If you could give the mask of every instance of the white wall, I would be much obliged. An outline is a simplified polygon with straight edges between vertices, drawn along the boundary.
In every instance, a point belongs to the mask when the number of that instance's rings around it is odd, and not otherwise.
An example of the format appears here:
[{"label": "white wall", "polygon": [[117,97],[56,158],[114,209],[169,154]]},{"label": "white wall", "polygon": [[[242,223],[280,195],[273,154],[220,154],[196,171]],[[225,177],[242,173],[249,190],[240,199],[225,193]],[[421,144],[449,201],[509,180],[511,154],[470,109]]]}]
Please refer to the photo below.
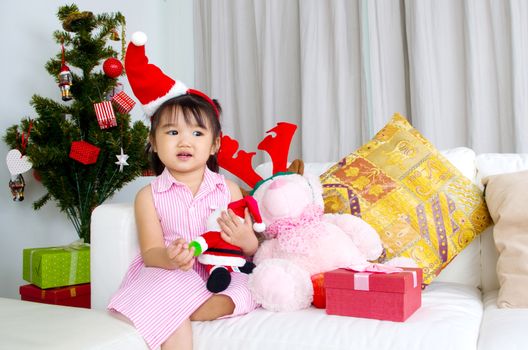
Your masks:
[{"label": "white wall", "polygon": [[[17,123],[25,116],[38,117],[29,104],[31,96],[35,94],[60,100],[58,86],[44,68],[46,61],[60,50],[52,38],[53,31],[61,28],[55,14],[60,6],[71,2],[51,0],[31,0],[27,1],[1,1],[0,6],[0,30],[3,40],[0,58],[0,136],[4,135],[7,127]],[[43,186],[34,179],[31,171],[24,174],[26,185],[24,202],[13,202],[8,185],[10,175],[4,161],[0,173],[0,297],[19,298],[18,287],[26,283],[22,278],[22,252],[24,248],[62,245],[77,240],[77,234],[64,214],[60,213],[54,203],[49,203],[39,211],[32,210],[32,203],[45,193]],[[192,14],[192,0],[160,0],[140,1],[76,0],[81,11],[91,11],[95,13],[120,11],[126,17],[128,38],[135,31],[140,30],[148,33],[147,53],[151,61],[161,67],[167,74],[193,86],[194,80]],[[150,178],[140,178],[127,186],[112,198],[112,202],[132,201],[135,193]],[[144,117],[138,104],[131,113],[135,121]],[[9,148],[0,140],[0,153],[4,160]],[[132,94],[126,83],[125,92]],[[118,43],[116,49],[121,50]]]}]

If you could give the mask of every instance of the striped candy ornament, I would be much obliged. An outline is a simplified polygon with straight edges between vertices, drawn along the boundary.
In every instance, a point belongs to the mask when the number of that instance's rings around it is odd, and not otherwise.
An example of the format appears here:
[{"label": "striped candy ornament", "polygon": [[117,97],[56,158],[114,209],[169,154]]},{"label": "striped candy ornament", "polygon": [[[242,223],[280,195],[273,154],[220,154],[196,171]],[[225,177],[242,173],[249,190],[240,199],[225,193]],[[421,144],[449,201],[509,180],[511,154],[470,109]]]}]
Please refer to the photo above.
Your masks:
[{"label": "striped candy ornament", "polygon": [[110,101],[103,101],[105,102],[95,103],[94,106],[97,120],[101,129],[104,129],[117,126],[117,123],[112,105]]},{"label": "striped candy ornament", "polygon": [[134,100],[123,91],[121,91],[112,97],[112,101],[116,107],[119,113],[120,113],[124,114],[129,112],[132,110],[136,103]]}]

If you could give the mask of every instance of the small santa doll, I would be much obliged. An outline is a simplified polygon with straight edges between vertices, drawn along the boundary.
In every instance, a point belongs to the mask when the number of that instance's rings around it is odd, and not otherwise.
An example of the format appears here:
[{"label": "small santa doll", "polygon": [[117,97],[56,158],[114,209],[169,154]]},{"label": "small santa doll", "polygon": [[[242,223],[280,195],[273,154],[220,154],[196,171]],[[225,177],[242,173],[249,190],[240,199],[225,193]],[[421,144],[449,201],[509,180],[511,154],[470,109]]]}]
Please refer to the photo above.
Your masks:
[{"label": "small santa doll", "polygon": [[[198,256],[198,261],[204,265],[209,275],[207,282],[207,289],[215,294],[225,290],[229,285],[231,281],[231,272],[251,273],[255,265],[246,259],[241,248],[226,242],[222,239],[219,226],[217,220],[223,210],[219,209],[214,212],[208,219],[207,226],[208,231],[191,242],[189,246],[195,248],[194,256]],[[253,229],[257,232],[263,232],[265,227],[260,214],[257,203],[254,198],[249,195],[237,201],[229,203],[228,208],[232,210],[240,219],[243,223],[246,209],[247,207],[254,220]]]}]

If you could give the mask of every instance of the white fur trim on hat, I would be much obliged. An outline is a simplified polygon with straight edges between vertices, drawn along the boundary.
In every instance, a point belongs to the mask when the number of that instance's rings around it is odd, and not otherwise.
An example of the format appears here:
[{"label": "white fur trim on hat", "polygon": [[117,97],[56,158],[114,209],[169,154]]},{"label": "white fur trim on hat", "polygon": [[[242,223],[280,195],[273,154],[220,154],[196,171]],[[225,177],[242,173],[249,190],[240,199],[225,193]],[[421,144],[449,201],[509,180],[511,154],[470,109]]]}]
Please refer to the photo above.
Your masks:
[{"label": "white fur trim on hat", "polygon": [[147,42],[148,38],[146,34],[143,32],[140,31],[133,33],[131,39],[132,43],[137,46],[143,46]]},{"label": "white fur trim on hat", "polygon": [[234,266],[238,266],[240,267],[245,265],[247,261],[243,258],[239,257],[224,256],[214,255],[211,253],[206,253],[199,256],[198,259],[199,262],[205,265],[213,265]]},{"label": "white fur trim on hat", "polygon": [[180,96],[186,94],[188,90],[187,86],[181,82],[177,80],[173,87],[163,96],[155,100],[150,102],[147,104],[143,105],[143,109],[148,117],[151,117],[158,108],[166,101],[174,97]]},{"label": "white fur trim on hat", "polygon": [[198,243],[200,246],[202,250],[202,252],[204,252],[208,249],[208,245],[205,239],[201,236],[198,236],[194,241]]},{"label": "white fur trim on hat", "polygon": [[256,232],[260,233],[265,231],[266,227],[267,226],[263,223],[254,223],[253,226],[253,230]]}]

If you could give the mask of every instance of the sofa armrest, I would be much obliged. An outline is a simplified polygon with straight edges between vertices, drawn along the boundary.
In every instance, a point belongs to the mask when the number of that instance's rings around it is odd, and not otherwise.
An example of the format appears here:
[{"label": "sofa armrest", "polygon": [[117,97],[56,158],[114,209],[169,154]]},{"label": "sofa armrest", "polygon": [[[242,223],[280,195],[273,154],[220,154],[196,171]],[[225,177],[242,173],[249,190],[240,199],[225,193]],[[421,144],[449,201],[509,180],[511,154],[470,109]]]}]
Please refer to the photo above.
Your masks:
[{"label": "sofa armrest", "polygon": [[139,252],[139,247],[133,207],[132,203],[114,203],[97,206],[92,213],[91,222],[91,304],[93,309],[105,309],[111,297],[119,286],[127,270],[130,263]]}]

